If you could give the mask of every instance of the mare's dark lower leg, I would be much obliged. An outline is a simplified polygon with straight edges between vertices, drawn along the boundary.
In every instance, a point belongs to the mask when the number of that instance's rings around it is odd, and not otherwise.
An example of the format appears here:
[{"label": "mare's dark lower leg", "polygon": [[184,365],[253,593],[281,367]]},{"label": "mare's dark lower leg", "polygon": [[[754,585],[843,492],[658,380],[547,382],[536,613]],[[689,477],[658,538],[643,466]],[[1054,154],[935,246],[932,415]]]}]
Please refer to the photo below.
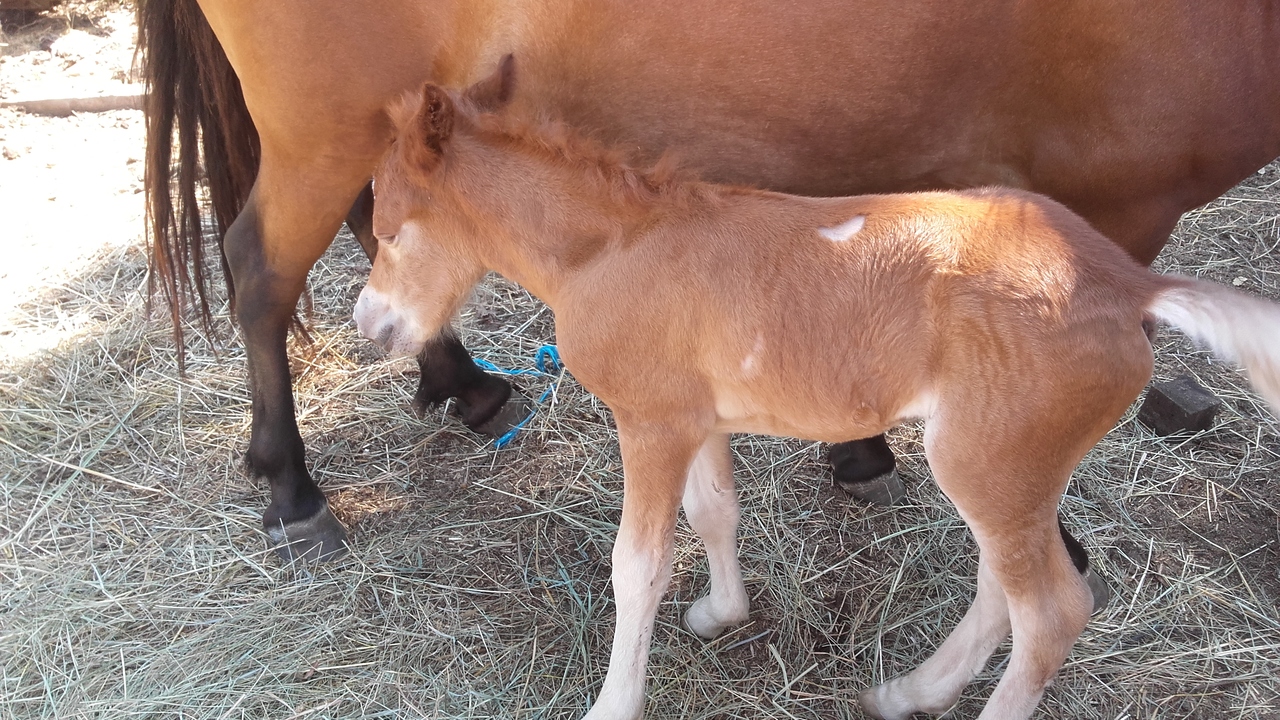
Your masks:
[{"label": "mare's dark lower leg", "polygon": [[346,531],[330,511],[326,499],[308,473],[305,462],[305,449],[296,423],[285,337],[310,267],[295,269],[287,278],[269,266],[264,252],[257,202],[253,196],[227,232],[224,247],[237,293],[236,315],[245,339],[252,404],[252,427],[247,462],[251,474],[267,478],[272,499],[263,516],[264,527],[284,558],[325,558],[345,551]]},{"label": "mare's dark lower leg", "polygon": [[881,505],[890,505],[905,496],[905,489],[896,470],[896,460],[883,435],[834,445],[830,448],[829,459],[836,485],[863,501]]},{"label": "mare's dark lower leg", "polygon": [[475,363],[452,329],[448,327],[427,344],[417,358],[420,370],[419,384],[413,402],[414,409],[420,414],[450,398],[457,398],[457,406],[463,423],[473,430],[500,435],[522,419],[527,411],[524,407],[512,408],[513,412],[504,412],[504,407],[512,395],[512,387],[507,381],[484,372]]},{"label": "mare's dark lower leg", "polygon": [[346,223],[371,263],[375,260],[377,252],[377,241],[373,234],[373,227],[372,222],[374,202],[372,183],[368,183],[361,191],[346,217]]},{"label": "mare's dark lower leg", "polygon": [[[418,356],[420,380],[413,402],[414,409],[421,417],[429,408],[452,398],[458,398],[458,409],[463,423],[473,430],[501,436],[528,413],[523,404],[512,403],[513,407],[505,407],[512,394],[511,384],[501,378],[484,372],[476,365],[452,328],[448,328],[426,346]],[[377,253],[377,241],[372,232],[373,194],[372,185],[365,185],[345,220],[372,263]]]}]

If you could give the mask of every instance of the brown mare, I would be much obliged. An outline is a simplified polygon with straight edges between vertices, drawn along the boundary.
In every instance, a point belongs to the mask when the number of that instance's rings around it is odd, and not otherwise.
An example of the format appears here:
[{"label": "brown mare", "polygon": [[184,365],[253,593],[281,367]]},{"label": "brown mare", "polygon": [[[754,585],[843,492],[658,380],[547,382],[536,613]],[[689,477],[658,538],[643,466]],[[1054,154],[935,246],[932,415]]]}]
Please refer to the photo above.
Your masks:
[{"label": "brown mare", "polygon": [[670,577],[675,521],[680,503],[708,549],[710,593],[690,606],[685,625],[707,639],[748,618],[748,602],[736,556],[737,509],[728,433],[751,432],[837,442],[874,435],[907,418],[925,418],[925,451],[938,483],[975,535],[980,549],[977,598],[955,631],[920,669],[860,695],[862,709],[881,719],[947,711],[1005,637],[1014,636],[1010,663],[980,716],[983,720],[1028,718],[1096,605],[1057,529],[1057,503],[1075,466],[1135,400],[1152,374],[1153,357],[1146,326],[1156,320],[1170,323],[1243,365],[1273,408],[1280,411],[1280,306],[1202,281],[1154,275],[1066,208],[1048,198],[1012,189],[817,199],[678,179],[668,170],[636,172],[559,125],[543,127],[525,117],[474,113],[501,104],[482,84],[460,97],[428,83],[422,94],[391,112],[398,130],[390,155],[375,175],[374,233],[381,245],[354,314],[362,334],[398,354],[414,354],[442,330],[483,275],[492,269],[528,288],[554,310],[561,357],[582,385],[609,405],[615,416],[624,464],[624,501],[612,564],[618,619],[609,667],[590,720],[639,718],[643,709],[645,667],[656,610]]},{"label": "brown mare", "polygon": [[[271,501],[262,520],[274,539],[289,538],[318,555],[340,550],[346,534],[307,471],[304,446],[295,420],[285,337],[308,273],[346,217],[372,257],[367,183],[390,138],[386,102],[427,79],[458,88],[481,78],[508,52],[520,57],[522,83],[512,102],[521,109],[542,110],[651,160],[670,147],[708,179],[815,196],[1002,185],[1044,192],[1065,204],[1144,264],[1156,257],[1181,213],[1218,195],[1280,153],[1280,11],[1273,0],[1103,0],[1063,3],[999,0],[803,0],[796,1],[618,0],[385,0],[373,4],[326,0],[138,0],[150,92],[148,176],[155,274],[178,315],[185,300],[203,306],[203,229],[196,184],[207,182],[215,222],[206,234],[219,239],[247,351],[253,417],[247,464],[270,483]],[[460,396],[472,426],[486,422],[507,398],[509,387],[475,369],[465,350],[447,331],[424,348],[420,402]],[[833,451],[833,458],[863,462],[837,468],[841,480],[869,480],[894,467],[881,438]],[[169,152],[176,132],[180,150],[175,163]]]}]

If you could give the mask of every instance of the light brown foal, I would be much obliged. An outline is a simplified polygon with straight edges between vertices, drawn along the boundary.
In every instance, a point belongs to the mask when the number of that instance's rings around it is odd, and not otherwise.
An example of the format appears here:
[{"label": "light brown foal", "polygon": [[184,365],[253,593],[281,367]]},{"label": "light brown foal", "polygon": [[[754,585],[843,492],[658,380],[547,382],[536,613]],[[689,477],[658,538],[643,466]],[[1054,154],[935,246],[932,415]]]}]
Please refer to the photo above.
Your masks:
[{"label": "light brown foal", "polygon": [[491,269],[525,286],[554,309],[561,357],[577,379],[614,411],[625,469],[623,512],[612,561],[618,620],[607,675],[589,718],[637,718],[643,711],[644,674],[655,613],[670,576],[674,524],[680,502],[710,555],[710,591],[687,612],[686,625],[707,639],[747,617],[749,607],[736,556],[737,505],[727,440],[733,431],[835,441],[872,436],[908,418],[926,419],[925,449],[937,481],[971,529],[980,548],[977,596],[970,610],[934,656],[913,672],[861,694],[862,708],[882,719],[946,711],[1000,643],[1012,632],[1012,658],[980,718],[1027,718],[1088,620],[1094,601],[1059,536],[1055,511],[1072,469],[1121,416],[1150,378],[1153,359],[1143,322],[1167,321],[1244,365],[1267,400],[1280,407],[1280,307],[1202,281],[1154,275],[1064,207],[1042,196],[1007,190],[816,199],[696,182],[661,167],[640,172],[561,127],[487,112],[508,92],[509,72],[455,96],[431,84],[391,113],[398,137],[375,178],[374,230],[382,245],[354,315],[362,333],[393,352],[412,355],[449,321],[482,276]]}]

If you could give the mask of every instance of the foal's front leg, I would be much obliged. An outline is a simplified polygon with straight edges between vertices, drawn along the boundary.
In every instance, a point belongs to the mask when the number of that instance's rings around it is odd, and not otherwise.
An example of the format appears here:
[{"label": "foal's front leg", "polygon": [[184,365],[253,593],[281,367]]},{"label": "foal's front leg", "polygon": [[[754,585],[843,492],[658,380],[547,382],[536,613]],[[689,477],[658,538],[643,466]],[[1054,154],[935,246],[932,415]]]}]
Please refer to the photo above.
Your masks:
[{"label": "foal's front leg", "polygon": [[624,467],[624,494],[622,518],[613,552],[612,579],[617,615],[614,639],[607,672],[598,698],[587,716],[587,720],[635,720],[643,713],[646,664],[657,607],[670,581],[675,520],[690,463],[706,434],[678,424],[632,418],[619,414],[617,420]]}]

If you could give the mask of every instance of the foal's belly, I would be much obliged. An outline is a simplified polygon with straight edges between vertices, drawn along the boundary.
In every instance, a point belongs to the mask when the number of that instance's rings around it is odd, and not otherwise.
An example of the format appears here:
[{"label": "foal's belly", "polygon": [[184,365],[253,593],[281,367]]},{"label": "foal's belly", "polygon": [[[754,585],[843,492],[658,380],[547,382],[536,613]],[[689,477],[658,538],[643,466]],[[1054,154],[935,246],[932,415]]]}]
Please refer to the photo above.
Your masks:
[{"label": "foal's belly", "polygon": [[887,382],[877,386],[874,382],[858,383],[869,391],[864,394],[849,386],[834,388],[822,382],[806,382],[806,378],[796,377],[791,383],[774,378],[756,383],[722,382],[714,384],[713,393],[717,431],[731,433],[749,433],[827,442],[840,442],[874,436],[908,418],[924,416],[927,403],[920,401],[930,395],[923,387],[906,392],[884,391],[901,383]]},{"label": "foal's belly", "polygon": [[760,414],[735,418],[726,418],[719,416],[719,408],[717,408],[718,419],[715,428],[717,432],[755,434],[777,437],[787,437],[810,441],[836,443],[866,438],[881,434],[893,426],[881,423],[852,419],[842,424],[813,422]]}]

